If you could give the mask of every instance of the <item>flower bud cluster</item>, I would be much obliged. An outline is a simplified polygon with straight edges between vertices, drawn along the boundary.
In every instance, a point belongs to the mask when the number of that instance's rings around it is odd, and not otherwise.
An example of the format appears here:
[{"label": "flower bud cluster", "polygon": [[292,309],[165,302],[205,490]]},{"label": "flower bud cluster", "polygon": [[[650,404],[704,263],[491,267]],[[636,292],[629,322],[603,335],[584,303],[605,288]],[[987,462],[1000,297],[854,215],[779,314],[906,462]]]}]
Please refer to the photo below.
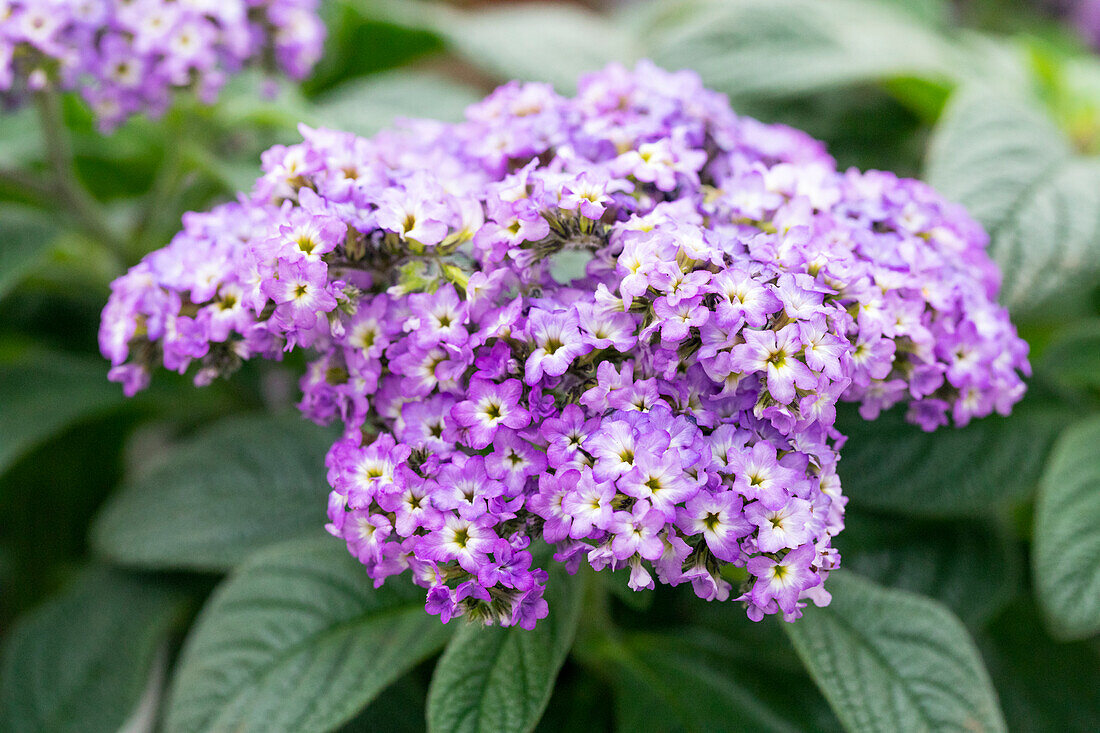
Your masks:
[{"label": "flower bud cluster", "polygon": [[0,0],[0,92],[17,99],[24,93],[52,87],[80,91],[93,110],[102,128],[111,129],[135,113],[161,114],[169,106],[173,89],[194,88],[204,101],[212,102],[230,74],[255,61],[299,79],[306,75],[319,58],[325,29],[316,13],[319,0],[193,0],[185,3],[171,0]]},{"label": "flower bud cluster", "polygon": [[469,109],[463,123],[413,122],[370,139],[302,127],[303,143],[270,149],[251,197],[187,219],[179,236],[116,282],[100,328],[102,349],[129,393],[144,387],[157,364],[184,372],[195,362],[200,384],[256,354],[272,357],[300,345],[318,354],[302,379],[302,412],[319,423],[340,419],[347,429],[328,454],[329,532],[343,539],[377,583],[407,570],[426,590],[429,613],[529,628],[547,613],[538,549],[548,543],[567,569],[622,570],[631,589],[689,583],[702,599],[740,601],[754,620],[776,612],[793,621],[807,602],[828,603],[825,579],[840,560],[830,541],[843,527],[844,503],[836,470],[844,437],[834,427],[837,402],[856,401],[866,419],[900,403],[924,430],[1009,410],[1022,395],[1027,349],[996,300],[999,277],[978,224],[923,184],[879,172],[839,171],[820,144],[798,131],[737,116],[691,72],[668,73],[644,62],[632,71],[615,66],[582,79],[576,98],[563,98],[543,84],[508,84]]}]

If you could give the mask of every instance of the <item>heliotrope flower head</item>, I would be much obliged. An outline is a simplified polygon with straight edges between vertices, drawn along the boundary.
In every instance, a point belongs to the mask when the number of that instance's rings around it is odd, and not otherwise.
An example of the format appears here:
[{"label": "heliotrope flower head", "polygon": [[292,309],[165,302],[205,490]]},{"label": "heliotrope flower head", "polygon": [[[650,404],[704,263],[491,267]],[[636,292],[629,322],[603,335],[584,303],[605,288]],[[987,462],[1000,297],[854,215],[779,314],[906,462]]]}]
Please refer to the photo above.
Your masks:
[{"label": "heliotrope flower head", "polygon": [[101,329],[101,347],[129,392],[141,388],[157,362],[182,371],[197,361],[200,382],[257,354],[275,358],[291,347],[310,347],[317,357],[302,381],[302,411],[319,423],[340,418],[347,429],[329,453],[329,528],[378,582],[407,570],[426,590],[429,613],[528,628],[545,615],[546,562],[627,570],[631,589],[688,583],[704,600],[737,600],[754,620],[775,613],[794,621],[808,602],[827,603],[826,578],[840,561],[831,539],[844,527],[835,404],[855,401],[868,419],[900,403],[924,430],[1009,410],[1023,393],[1027,351],[996,299],[999,273],[985,252],[986,234],[968,215],[923,184],[881,172],[838,171],[821,144],[794,130],[738,117],[690,71],[671,74],[644,62],[632,71],[616,65],[582,79],[576,98],[562,98],[544,85],[507,84],[470,109],[461,124],[415,122],[369,139],[302,127],[303,143],[270,150],[252,196],[186,219],[184,231],[114,284]]},{"label": "heliotrope flower head", "polygon": [[22,94],[50,87],[79,91],[90,105],[102,127],[109,130],[136,112],[163,113],[175,89],[192,87],[203,101],[211,102],[230,75],[249,63],[266,63],[271,71],[279,70],[293,78],[304,78],[319,58],[325,30],[317,14],[318,0],[227,0],[187,2],[168,0],[0,0],[0,93],[18,99]]}]

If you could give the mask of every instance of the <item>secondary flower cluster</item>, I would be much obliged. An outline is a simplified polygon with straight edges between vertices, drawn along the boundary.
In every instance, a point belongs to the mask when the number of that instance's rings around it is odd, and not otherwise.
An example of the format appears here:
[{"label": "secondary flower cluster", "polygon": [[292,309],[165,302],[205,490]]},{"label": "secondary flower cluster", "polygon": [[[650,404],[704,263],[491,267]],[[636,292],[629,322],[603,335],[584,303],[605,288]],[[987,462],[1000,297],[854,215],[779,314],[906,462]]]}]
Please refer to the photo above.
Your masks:
[{"label": "secondary flower cluster", "polygon": [[1100,0],[1077,0],[1068,4],[1072,21],[1080,34],[1094,49],[1100,49]]},{"label": "secondary flower cluster", "polygon": [[302,412],[320,423],[340,418],[347,429],[328,454],[330,532],[343,539],[377,582],[407,570],[426,589],[429,612],[529,628],[547,613],[545,544],[568,569],[623,570],[632,589],[689,582],[701,598],[741,601],[754,620],[774,612],[795,620],[807,602],[828,603],[823,581],[840,560],[830,541],[842,529],[844,504],[836,469],[843,438],[834,427],[836,402],[856,401],[867,419],[900,402],[924,430],[1008,410],[1022,396],[1027,350],[995,299],[999,281],[980,226],[923,184],[881,172],[838,171],[820,144],[797,131],[738,117],[691,72],[668,73],[643,62],[634,72],[615,66],[582,79],[575,99],[562,98],[543,84],[508,84],[469,109],[462,124],[415,122],[372,138],[303,127],[303,143],[269,150],[252,195],[205,214],[189,214],[179,235],[116,282],[100,328],[101,348],[129,394],[145,386],[156,364],[183,372],[196,363],[198,384],[230,371],[244,359],[306,346],[317,355],[302,380]]},{"label": "secondary flower cluster", "polygon": [[318,0],[203,0],[188,2],[169,0],[0,0],[0,92],[16,99],[23,94],[51,86],[80,90],[104,128],[112,128],[136,112],[162,113],[168,106],[172,89],[192,86],[202,98],[212,102],[229,74],[254,61],[276,67],[295,78],[304,77],[320,57],[324,28],[316,13]]}]

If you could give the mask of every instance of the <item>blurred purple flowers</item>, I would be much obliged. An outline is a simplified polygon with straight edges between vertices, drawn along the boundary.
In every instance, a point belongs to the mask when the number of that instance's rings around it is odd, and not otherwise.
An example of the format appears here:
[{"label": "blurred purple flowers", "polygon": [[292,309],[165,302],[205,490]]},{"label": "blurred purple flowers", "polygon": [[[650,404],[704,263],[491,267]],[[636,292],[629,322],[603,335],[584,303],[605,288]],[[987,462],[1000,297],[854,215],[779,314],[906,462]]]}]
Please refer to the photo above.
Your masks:
[{"label": "blurred purple flowers", "polygon": [[[669,73],[642,62],[634,72],[615,66],[582,79],[576,99],[563,98],[543,84],[507,84],[470,109],[459,125],[419,121],[369,139],[303,127],[304,143],[269,150],[252,196],[185,219],[182,233],[115,282],[100,330],[101,347],[129,394],[145,386],[157,363],[182,372],[197,362],[197,383],[229,372],[244,359],[308,345],[318,354],[302,381],[302,411],[320,423],[340,418],[347,430],[329,452],[329,528],[378,582],[407,570],[427,590],[428,612],[528,628],[545,615],[546,562],[534,555],[547,542],[565,568],[624,569],[631,589],[690,583],[700,598],[741,601],[754,620],[775,612],[796,620],[807,602],[828,603],[824,581],[840,560],[830,541],[843,527],[844,502],[836,472],[842,438],[833,425],[838,400],[858,402],[867,419],[901,402],[923,430],[1009,410],[1023,394],[1027,349],[996,300],[999,276],[979,224],[922,183],[881,172],[838,171],[820,143],[795,130],[738,117],[690,72]],[[562,274],[568,260],[579,256],[585,270]]]},{"label": "blurred purple flowers", "polygon": [[79,91],[91,106],[102,128],[112,129],[134,113],[160,114],[169,106],[173,89],[192,87],[203,101],[212,102],[229,76],[247,64],[262,62],[295,78],[304,78],[319,58],[325,29],[316,13],[319,0],[193,0],[185,3],[166,0],[0,0],[0,94],[17,99],[25,93],[52,87]]}]

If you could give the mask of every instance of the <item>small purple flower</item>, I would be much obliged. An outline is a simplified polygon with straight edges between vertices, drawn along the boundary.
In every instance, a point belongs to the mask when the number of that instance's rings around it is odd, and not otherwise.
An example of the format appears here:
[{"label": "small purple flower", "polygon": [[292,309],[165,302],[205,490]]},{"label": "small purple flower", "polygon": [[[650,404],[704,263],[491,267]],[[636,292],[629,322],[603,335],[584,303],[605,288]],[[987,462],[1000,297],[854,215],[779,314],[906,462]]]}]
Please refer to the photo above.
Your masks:
[{"label": "small purple flower", "polygon": [[647,500],[655,511],[660,512],[668,522],[674,520],[676,513],[676,505],[689,499],[698,492],[698,486],[682,469],[678,452],[674,450],[658,451],[650,450],[643,439],[632,469],[620,477],[616,483],[620,491],[639,500]]},{"label": "small purple flower", "polygon": [[744,515],[747,520],[759,528],[757,535],[757,545],[762,552],[776,552],[783,549],[798,547],[812,538],[812,516],[809,502],[796,497],[791,497],[785,506],[775,510],[769,510],[760,501],[752,502],[745,506]]},{"label": "small purple flower", "polygon": [[276,279],[265,282],[264,292],[276,305],[274,319],[283,330],[306,330],[316,325],[318,313],[324,313],[335,309],[337,302],[327,288],[327,266],[321,261],[303,260],[283,265]]},{"label": "small purple flower", "polygon": [[603,215],[611,201],[607,193],[607,186],[605,182],[597,181],[588,175],[582,174],[576,180],[563,185],[561,196],[558,206],[561,210],[578,211],[583,216],[594,221],[600,219]]},{"label": "small purple flower", "polygon": [[645,500],[636,502],[631,511],[618,511],[614,513],[609,529],[613,536],[611,551],[617,560],[626,560],[636,554],[650,561],[659,559],[663,552],[663,543],[658,534],[665,525],[665,519],[662,513],[651,507]]},{"label": "small purple flower", "polygon": [[511,379],[499,384],[486,380],[474,378],[468,387],[466,392],[468,399],[458,403],[451,409],[451,416],[456,423],[469,431],[469,444],[476,449],[484,448],[492,443],[499,427],[518,429],[530,424],[531,414],[518,403],[524,390],[519,380]]},{"label": "small purple flower", "polygon": [[779,311],[782,307],[782,303],[774,293],[752,277],[748,272],[735,270],[725,270],[713,278],[712,287],[720,297],[716,312],[717,323],[722,326],[737,328],[743,323],[753,328],[761,328],[766,325],[768,316]]},{"label": "small purple flower", "polygon": [[677,525],[688,535],[702,535],[709,549],[718,559],[728,562],[735,562],[740,554],[739,540],[752,532],[752,527],[742,512],[742,500],[736,493],[729,491],[722,491],[717,493],[699,492],[677,511]]},{"label": "small purple flower", "polygon": [[742,449],[728,456],[728,464],[735,476],[734,486],[746,499],[759,501],[765,508],[778,510],[786,504],[789,491],[798,479],[797,472],[777,461],[777,450],[766,442],[760,440],[749,449]]},{"label": "small purple flower", "polygon": [[791,551],[778,561],[763,554],[748,560],[747,569],[756,579],[748,598],[759,607],[764,607],[774,601],[785,614],[793,615],[797,613],[797,603],[800,595],[805,591],[821,583],[821,578],[810,569],[816,552],[810,543]]},{"label": "small purple flower", "polygon": [[379,227],[404,239],[428,246],[438,245],[447,236],[451,214],[440,202],[441,192],[424,177],[414,177],[402,188],[388,188],[382,193],[375,219]]},{"label": "small purple flower", "polygon": [[540,429],[541,436],[549,443],[546,450],[549,466],[556,469],[577,462],[580,457],[583,444],[599,425],[598,419],[594,418],[586,420],[585,415],[578,405],[569,404],[562,411],[560,417],[547,419],[542,422]]},{"label": "small purple flower", "polygon": [[455,561],[467,572],[476,573],[480,565],[486,562],[495,542],[498,538],[492,528],[490,519],[467,520],[453,515],[448,515],[445,520],[443,526],[421,537],[416,546],[415,555],[422,559],[443,563]]},{"label": "small purple flower", "polygon": [[730,368],[741,373],[760,372],[765,373],[768,391],[774,399],[786,405],[795,399],[795,387],[807,390],[815,388],[819,380],[797,355],[801,348],[796,327],[792,324],[777,331],[765,330],[744,330],[745,343],[734,347],[731,353]]},{"label": "small purple flower", "polygon": [[610,481],[600,482],[595,479],[590,471],[585,471],[572,484],[562,503],[562,511],[571,518],[570,536],[576,539],[580,539],[590,536],[594,530],[605,531],[609,529],[614,514],[613,501],[616,494],[615,484]]},{"label": "small purple flower", "polygon": [[535,348],[528,357],[525,366],[525,382],[529,385],[533,385],[545,375],[556,377],[564,374],[575,358],[584,354],[591,350],[579,332],[576,314],[567,310],[553,313],[533,308],[528,317],[527,333]]},{"label": "small purple flower", "polygon": [[543,597],[543,590],[540,586],[526,592],[515,604],[511,624],[527,630],[532,630],[538,621],[549,616],[549,605]]},{"label": "small purple flower", "polygon": [[706,322],[709,316],[709,312],[702,304],[702,299],[697,296],[689,299],[683,299],[674,305],[665,297],[658,298],[654,305],[654,312],[660,323],[662,342],[674,344],[684,341],[689,335],[692,328],[699,328]]}]

